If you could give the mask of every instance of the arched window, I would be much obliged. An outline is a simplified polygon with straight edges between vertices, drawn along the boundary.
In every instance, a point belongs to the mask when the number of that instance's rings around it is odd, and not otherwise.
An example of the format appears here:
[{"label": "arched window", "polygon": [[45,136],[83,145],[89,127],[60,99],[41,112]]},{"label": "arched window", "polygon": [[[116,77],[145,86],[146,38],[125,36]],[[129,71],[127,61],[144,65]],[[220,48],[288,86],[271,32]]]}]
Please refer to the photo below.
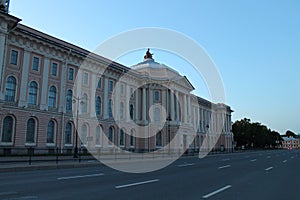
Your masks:
[{"label": "arched window", "polygon": [[98,96],[97,95],[95,105],[96,109],[95,107],[96,110],[96,114],[97,116],[101,115],[101,103],[102,105],[101,98]]},{"label": "arched window", "polygon": [[36,82],[34,81],[32,81],[29,86],[28,95],[28,104],[31,105],[37,105],[37,100],[38,90],[38,86]]},{"label": "arched window", "polygon": [[65,135],[65,144],[72,144],[72,124],[73,123],[69,122],[66,124]]},{"label": "arched window", "polygon": [[109,127],[108,139],[109,141],[108,140],[109,145],[112,145],[114,142],[114,128],[113,127]]},{"label": "arched window", "polygon": [[36,123],[35,119],[31,118],[27,121],[26,139],[26,143],[35,143],[36,127]]},{"label": "arched window", "polygon": [[14,129],[14,119],[10,116],[6,116],[3,120],[2,131],[2,135],[1,142],[10,143],[14,142],[13,141]]},{"label": "arched window", "polygon": [[160,109],[159,108],[155,108],[154,113],[154,121],[156,122],[160,122]]},{"label": "arched window", "polygon": [[95,137],[96,139],[95,144],[99,146],[100,144],[101,146],[101,127],[99,126],[96,127],[96,132]]},{"label": "arched window", "polygon": [[48,103],[48,107],[51,108],[55,108],[56,106],[56,95],[57,91],[56,93],[56,88],[55,86],[51,86],[49,90]]},{"label": "arched window", "polygon": [[6,89],[5,92],[5,100],[10,102],[14,102],[15,101],[16,85],[16,80],[13,76],[9,76],[7,79],[5,89]]},{"label": "arched window", "polygon": [[119,138],[119,145],[121,146],[125,146],[125,134],[123,129],[120,129]]},{"label": "arched window", "polygon": [[120,104],[120,119],[123,119],[124,117],[124,104],[122,101]]},{"label": "arched window", "polygon": [[156,135],[156,145],[157,147],[161,147],[162,145],[162,134],[160,130]]},{"label": "arched window", "polygon": [[134,146],[135,144],[135,130],[133,129],[131,130],[130,141],[130,146]]},{"label": "arched window", "polygon": [[81,134],[80,140],[81,138],[81,145],[86,145],[87,143],[87,125],[85,124],[83,124],[81,128],[81,133],[80,136]]},{"label": "arched window", "polygon": [[73,94],[72,90],[68,90],[67,92],[66,101],[66,110],[68,111],[72,111],[72,98]]},{"label": "arched window", "polygon": [[133,121],[134,112],[134,108],[133,104],[130,104],[130,108],[129,113],[130,113],[130,117]]},{"label": "arched window", "polygon": [[87,113],[87,104],[88,98],[86,93],[84,94],[83,94],[81,106],[82,106],[81,109],[82,113]]},{"label": "arched window", "polygon": [[52,120],[48,122],[47,131],[47,143],[49,144],[53,144],[55,139],[55,122]]},{"label": "arched window", "polygon": [[109,99],[108,106],[109,117],[111,118],[113,116],[112,111],[112,101],[113,100]]}]

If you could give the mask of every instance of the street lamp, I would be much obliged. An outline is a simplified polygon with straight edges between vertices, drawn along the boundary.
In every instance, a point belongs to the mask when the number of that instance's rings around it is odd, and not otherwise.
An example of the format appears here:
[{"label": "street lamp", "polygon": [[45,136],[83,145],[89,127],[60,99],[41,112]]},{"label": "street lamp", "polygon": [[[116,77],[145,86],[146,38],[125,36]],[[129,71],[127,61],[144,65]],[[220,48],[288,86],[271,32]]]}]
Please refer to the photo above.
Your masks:
[{"label": "street lamp", "polygon": [[83,99],[78,96],[79,97],[77,97],[73,97],[74,99],[73,98],[73,103],[77,103],[76,106],[76,127],[75,142],[74,152],[73,156],[74,158],[78,158],[78,130],[79,124],[78,126],[79,116],[79,103],[82,104],[85,102],[81,101]]}]

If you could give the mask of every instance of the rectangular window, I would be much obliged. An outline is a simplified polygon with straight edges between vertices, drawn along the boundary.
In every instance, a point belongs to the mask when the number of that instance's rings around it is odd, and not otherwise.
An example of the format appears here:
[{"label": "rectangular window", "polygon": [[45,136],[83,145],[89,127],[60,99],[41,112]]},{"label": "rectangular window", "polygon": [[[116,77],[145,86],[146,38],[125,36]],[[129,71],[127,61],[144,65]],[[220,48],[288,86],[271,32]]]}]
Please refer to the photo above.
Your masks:
[{"label": "rectangular window", "polygon": [[130,88],[131,99],[132,97],[133,99],[134,94],[133,93],[133,88]]},{"label": "rectangular window", "polygon": [[86,85],[88,85],[88,73],[86,72],[85,71],[84,76],[83,83]]},{"label": "rectangular window", "polygon": [[121,95],[124,95],[124,86],[125,85],[121,84],[120,91]]},{"label": "rectangular window", "polygon": [[99,90],[102,86],[102,80],[99,76],[98,81],[97,87]]},{"label": "rectangular window", "polygon": [[69,68],[68,73],[68,80],[73,80],[74,78],[74,69],[73,68]]},{"label": "rectangular window", "polygon": [[15,65],[17,65],[18,57],[18,51],[14,50],[11,50],[10,60],[10,64]]},{"label": "rectangular window", "polygon": [[57,65],[58,67],[57,63],[52,63],[51,74],[51,75],[56,76],[57,76]]},{"label": "rectangular window", "polygon": [[160,95],[159,91],[154,91],[154,99],[155,101],[159,101],[160,99]]},{"label": "rectangular window", "polygon": [[40,62],[39,58],[34,56],[33,59],[32,66],[32,70],[37,71],[39,71],[39,62]]},{"label": "rectangular window", "polygon": [[114,87],[114,83],[111,79],[109,82],[109,91],[112,92]]}]

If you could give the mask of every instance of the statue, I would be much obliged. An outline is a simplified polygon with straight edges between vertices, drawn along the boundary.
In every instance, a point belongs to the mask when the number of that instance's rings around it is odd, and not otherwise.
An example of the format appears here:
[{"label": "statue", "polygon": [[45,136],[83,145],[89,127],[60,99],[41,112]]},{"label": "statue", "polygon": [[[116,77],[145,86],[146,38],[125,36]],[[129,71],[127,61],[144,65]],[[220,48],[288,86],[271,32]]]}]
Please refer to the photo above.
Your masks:
[{"label": "statue", "polygon": [[148,58],[152,59],[152,55],[154,54],[150,53],[150,49],[148,47],[148,49],[145,56],[144,55],[144,59],[148,59]]}]

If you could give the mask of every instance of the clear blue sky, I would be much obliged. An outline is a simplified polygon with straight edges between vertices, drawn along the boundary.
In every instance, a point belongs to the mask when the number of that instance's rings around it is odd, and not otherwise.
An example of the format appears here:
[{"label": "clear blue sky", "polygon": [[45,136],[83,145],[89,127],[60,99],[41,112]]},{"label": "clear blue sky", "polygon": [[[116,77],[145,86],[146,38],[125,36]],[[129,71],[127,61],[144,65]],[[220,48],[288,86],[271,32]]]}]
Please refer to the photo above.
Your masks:
[{"label": "clear blue sky", "polygon": [[[92,51],[101,43],[111,37],[125,31],[145,27],[156,27],[172,29],[184,34],[193,39],[203,47],[215,63],[222,77],[226,94],[226,103],[231,106],[234,111],[233,116],[233,121],[246,117],[266,125],[273,130],[279,131],[282,135],[288,129],[300,134],[300,1],[295,0],[279,1],[274,0],[264,1],[242,1],[232,0],[222,1],[209,0],[169,1],[155,0],[147,1],[135,0],[121,1],[113,0],[109,1],[91,0],[87,1],[55,0],[48,1],[34,0],[29,1],[17,0],[11,0],[9,13],[23,19],[22,23],[29,26]],[[188,77],[197,89],[195,93],[210,100],[205,84],[194,77],[192,71],[187,70],[188,63],[164,52],[154,51],[156,61],[169,65]],[[118,62],[130,66],[141,61],[145,50],[121,57]]]}]

